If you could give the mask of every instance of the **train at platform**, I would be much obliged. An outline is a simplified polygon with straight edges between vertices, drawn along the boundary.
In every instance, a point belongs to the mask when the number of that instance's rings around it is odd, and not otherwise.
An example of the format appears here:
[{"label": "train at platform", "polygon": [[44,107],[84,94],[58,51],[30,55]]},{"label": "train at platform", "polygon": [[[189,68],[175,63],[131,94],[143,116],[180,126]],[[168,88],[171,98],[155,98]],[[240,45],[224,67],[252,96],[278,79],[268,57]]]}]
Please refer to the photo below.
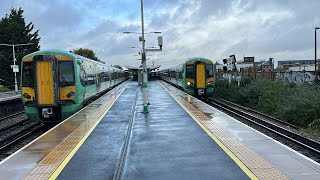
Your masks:
[{"label": "train at platform", "polygon": [[31,121],[44,122],[58,122],[63,120],[70,116],[82,108],[85,104],[89,102],[95,97],[127,79],[126,73],[120,69],[107,65],[101,62],[92,60],[63,50],[53,49],[55,50],[41,50],[27,55],[22,59],[21,72],[21,80],[20,84],[21,88],[21,97],[25,112]]},{"label": "train at platform", "polygon": [[210,60],[205,58],[197,57],[187,59],[184,63],[178,64],[170,68],[159,71],[158,75],[161,79],[177,86],[184,90],[187,93],[193,96],[198,96],[209,97],[213,95],[215,88],[216,77],[215,74],[215,67],[214,63]]}]

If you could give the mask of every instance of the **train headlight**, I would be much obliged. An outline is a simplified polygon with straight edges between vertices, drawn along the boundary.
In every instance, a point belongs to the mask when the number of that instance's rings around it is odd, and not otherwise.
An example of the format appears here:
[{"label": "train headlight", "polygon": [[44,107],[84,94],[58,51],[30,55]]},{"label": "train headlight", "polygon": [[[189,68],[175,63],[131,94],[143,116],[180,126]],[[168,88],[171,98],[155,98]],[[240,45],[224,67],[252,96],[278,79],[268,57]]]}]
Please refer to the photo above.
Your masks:
[{"label": "train headlight", "polygon": [[213,81],[211,81],[206,84],[208,85],[213,85]]},{"label": "train headlight", "polygon": [[68,98],[69,98],[75,95],[76,94],[72,91],[66,95],[67,97]]},{"label": "train headlight", "polygon": [[194,85],[193,84],[192,82],[187,81],[187,85],[190,86]]},{"label": "train headlight", "polygon": [[30,99],[32,97],[26,93],[24,93],[23,96],[25,98]]}]

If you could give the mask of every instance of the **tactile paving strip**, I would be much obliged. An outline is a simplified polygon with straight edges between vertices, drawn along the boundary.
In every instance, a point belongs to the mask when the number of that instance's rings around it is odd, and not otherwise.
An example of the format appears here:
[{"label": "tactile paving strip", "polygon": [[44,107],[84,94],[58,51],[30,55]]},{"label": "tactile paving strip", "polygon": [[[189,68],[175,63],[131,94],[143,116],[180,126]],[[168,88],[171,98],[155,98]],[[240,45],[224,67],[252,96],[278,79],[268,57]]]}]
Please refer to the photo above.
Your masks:
[{"label": "tactile paving strip", "polygon": [[[79,143],[82,139],[94,126],[120,95],[124,91],[125,87],[124,87],[113,94],[107,94],[103,96],[94,102],[94,104],[89,105],[67,120],[62,124],[58,125],[61,127],[56,127],[57,133],[63,129],[68,129],[71,133],[58,145],[46,156],[32,169],[25,175],[23,179],[27,180],[48,179],[56,170],[69,154]],[[80,120],[81,118],[83,122],[79,123],[77,127],[72,127],[72,125],[77,125],[73,122]],[[83,112],[86,112],[86,116],[84,118]],[[48,133],[49,137],[50,136],[55,133]],[[68,122],[73,123],[68,125]],[[100,106],[96,106],[97,103]],[[76,115],[79,114],[79,116]]]},{"label": "tactile paving strip", "polygon": [[182,106],[187,110],[189,114],[193,117],[199,122],[215,137],[232,153],[253,173],[256,178],[261,179],[269,180],[270,179],[290,179],[269,163],[262,158],[252,150],[247,147],[242,143],[233,137],[216,124],[207,116],[200,110],[195,107],[189,103],[191,98],[188,98],[186,102],[185,98],[181,97],[177,94],[174,91],[167,83],[161,82],[162,85],[167,92]]}]

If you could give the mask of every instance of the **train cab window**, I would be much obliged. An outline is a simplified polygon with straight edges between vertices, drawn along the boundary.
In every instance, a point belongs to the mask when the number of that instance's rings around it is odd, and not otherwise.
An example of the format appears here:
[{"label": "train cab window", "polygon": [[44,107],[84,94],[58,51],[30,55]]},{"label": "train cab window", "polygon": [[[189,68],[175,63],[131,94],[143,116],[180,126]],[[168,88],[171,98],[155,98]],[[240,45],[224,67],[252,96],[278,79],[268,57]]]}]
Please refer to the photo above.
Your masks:
[{"label": "train cab window", "polygon": [[32,87],[34,86],[33,71],[32,62],[25,62],[23,63],[22,78],[22,86],[25,87]]},{"label": "train cab window", "polygon": [[194,65],[193,64],[191,65],[186,65],[186,78],[193,78],[194,76]]},{"label": "train cab window", "polygon": [[213,69],[213,65],[211,64],[206,64],[206,76],[207,78],[214,77]]},{"label": "train cab window", "polygon": [[62,61],[60,62],[59,63],[59,81],[61,86],[68,86],[73,85],[75,84],[74,71],[73,66],[73,62],[66,61]]}]

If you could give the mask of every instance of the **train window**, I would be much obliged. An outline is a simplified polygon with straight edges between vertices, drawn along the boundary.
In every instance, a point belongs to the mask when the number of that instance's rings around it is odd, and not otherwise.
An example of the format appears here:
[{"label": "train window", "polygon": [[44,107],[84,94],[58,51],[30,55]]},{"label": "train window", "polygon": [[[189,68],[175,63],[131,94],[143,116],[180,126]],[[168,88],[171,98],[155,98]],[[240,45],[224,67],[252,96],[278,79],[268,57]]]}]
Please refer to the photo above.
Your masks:
[{"label": "train window", "polygon": [[34,86],[33,73],[32,62],[25,62],[24,64],[23,62],[22,79],[22,86],[25,87],[32,87]]},{"label": "train window", "polygon": [[104,82],[109,81],[109,76],[106,72],[102,72],[98,75],[100,79],[100,82]]},{"label": "train window", "polygon": [[193,64],[191,65],[186,65],[186,78],[193,78],[194,76],[194,65]]},{"label": "train window", "polygon": [[104,81],[109,81],[110,79],[110,75],[107,73],[105,73],[104,76]]},{"label": "train window", "polygon": [[213,65],[211,64],[206,64],[206,76],[207,78],[214,77],[213,69]]},{"label": "train window", "polygon": [[59,63],[59,82],[61,86],[68,86],[73,85],[75,84],[74,71],[73,66],[73,62],[71,61],[62,61],[60,62]]},{"label": "train window", "polygon": [[86,72],[85,73],[84,67],[82,64],[80,67],[80,81],[83,87],[86,86],[86,83],[87,79],[86,81],[87,77]]},{"label": "train window", "polygon": [[87,81],[87,85],[91,85],[96,84],[96,76],[93,74],[88,74]]}]

